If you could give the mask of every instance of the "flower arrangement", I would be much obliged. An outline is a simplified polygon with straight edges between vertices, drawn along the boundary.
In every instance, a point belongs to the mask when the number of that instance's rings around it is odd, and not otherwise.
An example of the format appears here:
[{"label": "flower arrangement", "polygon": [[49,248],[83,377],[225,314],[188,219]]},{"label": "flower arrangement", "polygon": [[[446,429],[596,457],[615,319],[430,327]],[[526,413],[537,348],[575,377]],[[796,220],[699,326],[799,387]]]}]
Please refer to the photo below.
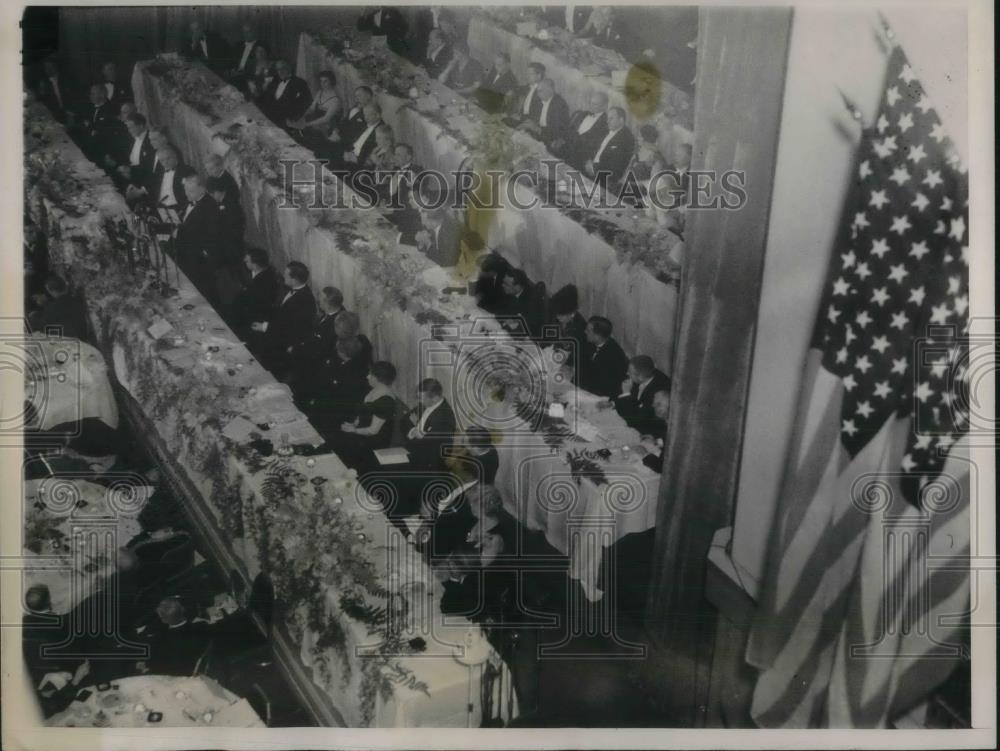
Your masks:
[{"label": "flower arrangement", "polygon": [[218,123],[233,110],[245,102],[244,97],[230,85],[220,83],[208,75],[207,71],[191,64],[174,55],[162,55],[145,65],[147,72],[164,82],[165,99],[172,104],[189,106],[197,111],[212,124]]},{"label": "flower arrangement", "polygon": [[573,450],[566,453],[566,460],[571,470],[571,474],[578,485],[580,484],[582,479],[588,479],[597,486],[607,484],[608,480],[602,468],[598,462],[600,455],[596,452],[588,450]]},{"label": "flower arrangement", "polygon": [[681,241],[678,236],[665,227],[655,225],[638,227],[633,231],[620,231],[615,235],[614,246],[619,262],[632,266],[637,265],[647,268],[657,279],[667,284],[678,285],[682,267],[671,258],[671,250]]}]

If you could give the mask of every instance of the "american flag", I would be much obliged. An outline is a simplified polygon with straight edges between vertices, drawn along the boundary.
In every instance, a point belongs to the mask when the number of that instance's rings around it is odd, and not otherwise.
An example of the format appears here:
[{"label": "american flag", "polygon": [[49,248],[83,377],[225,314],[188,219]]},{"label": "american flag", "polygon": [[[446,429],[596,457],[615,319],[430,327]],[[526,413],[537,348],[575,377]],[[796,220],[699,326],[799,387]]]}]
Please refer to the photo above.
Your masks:
[{"label": "american flag", "polygon": [[950,445],[967,424],[965,392],[968,314],[967,178],[952,151],[940,120],[900,47],[895,47],[890,58],[888,80],[877,122],[864,133],[843,235],[818,323],[824,368],[841,378],[845,392],[841,415],[841,441],[851,457],[871,441],[890,415],[913,415],[915,427],[901,463],[907,499],[916,504],[922,482],[938,474]]},{"label": "american flag", "polygon": [[968,491],[969,465],[961,460],[965,441],[956,440],[966,430],[968,323],[967,179],[937,115],[901,48],[895,47],[889,56],[886,82],[877,120],[863,131],[824,296],[819,309],[784,480],[746,659],[759,670],[750,714],[761,727],[883,727],[924,699],[949,673],[963,653],[955,615],[967,611],[969,536]]}]

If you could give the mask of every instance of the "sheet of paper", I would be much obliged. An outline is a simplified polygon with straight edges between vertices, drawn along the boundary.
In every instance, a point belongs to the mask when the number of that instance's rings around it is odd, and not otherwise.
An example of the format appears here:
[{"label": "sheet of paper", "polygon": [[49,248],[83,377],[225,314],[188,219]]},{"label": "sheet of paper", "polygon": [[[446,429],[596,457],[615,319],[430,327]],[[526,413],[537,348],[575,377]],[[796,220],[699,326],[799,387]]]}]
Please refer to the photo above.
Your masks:
[{"label": "sheet of paper", "polygon": [[172,330],[174,329],[171,323],[165,319],[161,319],[158,320],[147,329],[148,333],[155,339],[159,339]]},{"label": "sheet of paper", "polygon": [[385,465],[404,464],[409,461],[409,456],[407,451],[402,448],[391,448],[387,449],[375,450],[374,453],[380,464]]}]

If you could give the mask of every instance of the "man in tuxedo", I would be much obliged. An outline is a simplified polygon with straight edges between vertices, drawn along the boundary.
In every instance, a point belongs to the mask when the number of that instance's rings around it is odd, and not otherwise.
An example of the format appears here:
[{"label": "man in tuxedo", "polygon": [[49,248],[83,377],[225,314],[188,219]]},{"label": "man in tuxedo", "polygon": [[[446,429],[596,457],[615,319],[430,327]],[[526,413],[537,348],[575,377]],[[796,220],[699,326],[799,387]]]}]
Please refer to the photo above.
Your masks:
[{"label": "man in tuxedo", "polygon": [[63,77],[60,73],[56,59],[50,57],[43,60],[43,72],[38,81],[36,90],[39,100],[46,105],[55,118],[61,122],[65,121],[67,112],[71,111],[73,106],[69,99],[71,87],[67,85]]},{"label": "man in tuxedo", "polygon": [[310,105],[311,101],[311,96],[307,83],[301,78],[293,75],[291,65],[285,60],[278,60],[275,65],[277,76],[272,82],[270,87],[264,94],[260,102],[261,108],[270,119],[282,128],[287,127],[288,122],[299,119]]},{"label": "man in tuxedo", "polygon": [[380,203],[383,207],[392,209],[398,212],[408,209],[412,210],[412,193],[414,182],[417,176],[423,171],[422,167],[413,162],[413,148],[407,143],[397,143],[394,147],[394,156],[395,168],[388,180],[380,185]]},{"label": "man in tuxedo", "polygon": [[492,315],[500,315],[504,313],[507,305],[507,299],[503,287],[503,280],[511,266],[500,254],[491,251],[482,255],[478,260],[480,270],[474,288],[474,296],[478,306]]},{"label": "man in tuxedo", "polygon": [[150,623],[136,627],[136,636],[149,648],[149,658],[136,663],[136,672],[158,675],[189,676],[193,674],[201,658],[209,651],[215,636],[212,626],[205,620],[189,616],[188,610],[177,596],[169,596],[162,599],[156,607],[154,620]]},{"label": "man in tuxedo", "polygon": [[182,179],[184,170],[175,149],[168,146],[159,150],[156,155],[157,163],[154,167],[147,185],[127,192],[126,197],[133,204],[142,203],[154,208],[159,207],[175,209],[180,216],[186,207],[187,199],[184,192]]},{"label": "man in tuxedo", "polygon": [[218,215],[218,256],[214,271],[215,285],[219,304],[227,310],[239,292],[240,286],[240,270],[243,253],[244,218],[241,206],[230,201],[227,191],[227,183],[220,177],[208,177],[206,181],[206,190],[216,204]]},{"label": "man in tuxedo", "polygon": [[215,273],[221,262],[220,253],[220,224],[218,207],[212,197],[207,194],[204,178],[191,168],[186,168],[182,180],[183,190],[187,200],[181,220],[175,231],[174,246],[176,260],[187,276],[210,302],[217,303],[217,291],[215,281]]},{"label": "man in tuxedo", "polygon": [[539,337],[544,319],[542,312],[543,301],[538,299],[533,286],[523,270],[510,267],[503,276],[502,285],[507,300],[506,317],[501,323],[513,337]]},{"label": "man in tuxedo", "polygon": [[364,110],[373,100],[373,91],[367,86],[358,86],[353,93],[353,105],[345,114],[342,120],[333,127],[329,136],[331,144],[338,145],[342,148],[348,148],[362,133],[367,127],[365,119]]},{"label": "man in tuxedo", "polygon": [[578,369],[579,387],[596,395],[612,399],[621,391],[620,387],[622,379],[626,376],[629,364],[628,359],[621,347],[612,336],[613,327],[611,321],[602,316],[592,316],[588,322],[586,336],[588,344],[587,349]]},{"label": "man in tuxedo", "polygon": [[590,16],[585,26],[580,32],[580,36],[590,39],[596,45],[619,52],[630,63],[636,62],[641,54],[637,40],[620,22],[616,16],[614,9],[608,6],[604,6],[596,9]]},{"label": "man in tuxedo", "polygon": [[476,93],[475,97],[482,108],[490,113],[499,113],[506,110],[508,101],[517,87],[517,82],[510,68],[509,56],[502,52],[496,55],[494,59],[494,66],[484,75],[483,84]]},{"label": "man in tuxedo", "polygon": [[32,331],[42,333],[52,330],[60,336],[78,339],[84,339],[86,335],[86,312],[82,301],[72,293],[66,281],[59,275],[50,272],[45,282],[46,301],[28,318]]},{"label": "man in tuxedo", "polygon": [[542,63],[533,62],[528,64],[528,83],[520,89],[516,107],[513,117],[513,122],[520,124],[528,122],[533,122],[537,123],[541,107],[541,102],[538,92],[539,84],[545,79],[546,69]]},{"label": "man in tuxedo", "polygon": [[568,106],[564,98],[555,92],[554,82],[546,77],[537,85],[536,96],[540,104],[537,109],[537,117],[532,116],[520,126],[529,132],[548,147],[557,141],[564,141],[569,128],[570,116]]},{"label": "man in tuxedo", "polygon": [[642,436],[638,451],[642,457],[643,464],[658,473],[662,472],[663,459],[670,403],[670,390],[666,386],[656,390],[653,394],[652,400],[653,412],[655,419],[650,421],[647,426],[650,432]]},{"label": "man in tuxedo", "polygon": [[255,66],[255,51],[258,45],[258,36],[255,26],[250,23],[243,23],[241,29],[242,43],[233,49],[232,64],[228,71],[226,76],[230,83],[241,90],[245,90],[247,79],[253,74]]},{"label": "man in tuxedo", "polygon": [[243,261],[249,275],[234,303],[232,317],[234,328],[255,354],[262,350],[264,333],[251,329],[251,323],[268,321],[278,297],[281,283],[277,273],[271,265],[267,252],[260,248],[249,248],[244,252]]},{"label": "man in tuxedo", "polygon": [[125,118],[124,124],[126,129],[125,136],[120,139],[116,160],[116,181],[124,185],[142,185],[148,183],[152,176],[156,154],[156,150],[150,138],[146,118],[138,112],[133,112]]},{"label": "man in tuxedo", "polygon": [[605,187],[621,181],[632,160],[635,150],[635,138],[625,124],[625,113],[620,107],[612,107],[607,112],[608,131],[595,151],[584,166],[584,172]]},{"label": "man in tuxedo", "polygon": [[354,140],[350,142],[343,143],[344,150],[338,164],[341,169],[357,170],[363,166],[377,145],[377,137],[376,132],[383,123],[381,108],[376,102],[371,101],[363,108],[363,114],[365,126]]},{"label": "man in tuxedo", "polygon": [[358,31],[367,32],[375,36],[381,36],[385,37],[390,50],[399,55],[406,56],[408,51],[406,41],[408,26],[406,20],[397,8],[389,6],[378,6],[367,9],[358,19],[356,25]]},{"label": "man in tuxedo", "polygon": [[284,277],[286,292],[272,309],[267,320],[251,322],[251,330],[264,334],[261,363],[280,379],[287,376],[293,351],[307,341],[311,335],[315,321],[316,307],[314,297],[308,285],[310,271],[302,262],[291,261],[285,269]]},{"label": "man in tuxedo", "polygon": [[113,107],[107,100],[107,91],[102,84],[92,84],[89,90],[89,106],[82,110],[78,118],[81,148],[91,161],[104,165],[109,154],[113,152],[113,138],[118,124]]},{"label": "man in tuxedo", "polygon": [[622,384],[621,392],[615,400],[615,408],[628,425],[643,434],[651,434],[656,432],[657,419],[653,407],[653,396],[657,391],[670,388],[670,378],[656,368],[652,359],[645,355],[639,355],[630,360],[627,372],[627,378]]},{"label": "man in tuxedo", "polygon": [[451,60],[453,52],[448,39],[440,29],[434,29],[429,33],[426,55],[421,63],[431,78],[437,78],[444,72]]},{"label": "man in tuxedo", "polygon": [[453,267],[457,264],[461,254],[461,228],[457,221],[452,217],[447,207],[442,207],[437,209],[421,211],[421,220],[423,228],[416,233],[417,247],[431,260],[443,267]]},{"label": "man in tuxedo", "polygon": [[602,91],[592,91],[588,98],[588,109],[574,112],[564,137],[555,139],[550,146],[553,153],[577,169],[582,168],[591,155],[595,154],[608,131],[607,118],[607,96]]},{"label": "man in tuxedo", "polygon": [[298,402],[304,404],[320,394],[336,354],[336,347],[338,336],[336,325],[338,317],[348,312],[343,306],[343,294],[337,287],[327,286],[322,289],[318,301],[320,313],[311,334],[292,354],[292,366],[290,382]]},{"label": "man in tuxedo", "polygon": [[451,11],[440,6],[425,6],[416,11],[415,18],[414,31],[411,35],[408,44],[412,60],[418,64],[425,58],[427,51],[427,45],[431,31],[437,28],[450,38],[456,38],[455,20]]},{"label": "man in tuxedo", "polygon": [[210,154],[205,161],[206,178],[217,180],[219,185],[223,188],[225,205],[239,209],[241,206],[240,189],[235,179],[226,169],[222,157],[216,154]]},{"label": "man in tuxedo", "polygon": [[568,284],[556,291],[548,301],[553,324],[557,327],[559,341],[553,345],[563,351],[565,356],[564,363],[573,373],[573,383],[579,383],[577,368],[586,351],[587,343],[587,322],[579,312],[578,291],[576,285]]},{"label": "man in tuxedo", "polygon": [[102,85],[104,86],[108,100],[116,111],[122,103],[132,101],[133,97],[130,83],[119,81],[116,63],[112,61],[103,62],[101,69],[102,73]]},{"label": "man in tuxedo", "polygon": [[231,56],[226,43],[219,35],[205,28],[199,20],[192,20],[188,27],[188,33],[181,45],[181,53],[190,59],[202,61],[210,70],[222,75],[231,61]]},{"label": "man in tuxedo", "polygon": [[415,425],[408,433],[405,447],[409,455],[411,466],[418,470],[433,471],[443,471],[445,451],[453,445],[457,424],[451,405],[444,399],[442,384],[435,379],[429,378],[421,381],[418,387],[418,397],[419,405]]}]

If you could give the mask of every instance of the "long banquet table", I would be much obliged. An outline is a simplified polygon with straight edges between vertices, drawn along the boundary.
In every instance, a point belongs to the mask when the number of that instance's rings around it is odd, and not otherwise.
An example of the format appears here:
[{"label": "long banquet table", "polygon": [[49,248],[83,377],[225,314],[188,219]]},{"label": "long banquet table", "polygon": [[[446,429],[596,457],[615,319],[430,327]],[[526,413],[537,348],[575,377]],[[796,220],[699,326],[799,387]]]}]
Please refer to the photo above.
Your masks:
[{"label": "long banquet table", "polygon": [[162,463],[217,563],[249,581],[260,572],[269,576],[280,601],[272,637],[281,663],[321,724],[349,726],[461,726],[478,724],[485,707],[508,720],[517,709],[513,699],[498,692],[511,683],[505,667],[477,626],[463,618],[441,615],[442,586],[418,553],[402,537],[335,454],[314,454],[321,438],[297,410],[287,389],[265,372],[168,257],[144,254],[107,226],[129,218],[125,204],[107,176],[87,160],[41,105],[28,101],[25,112],[26,208],[47,237],[52,262],[77,289],[83,290],[98,345],[130,399],[126,400],[151,451]]},{"label": "long banquet table", "polygon": [[[526,433],[509,414],[491,421],[483,410],[488,398],[482,391],[482,378],[494,363],[504,363],[508,349],[517,350],[528,361],[526,378],[555,379],[559,369],[533,348],[515,344],[467,295],[443,293],[456,279],[414,249],[396,244],[395,231],[369,212],[341,208],[329,210],[279,209],[280,189],[263,175],[261,151],[216,137],[238,123],[287,159],[306,159],[308,153],[246,102],[227,110],[199,111],[148,63],[138,63],[132,78],[137,105],[156,122],[165,123],[187,159],[199,159],[213,150],[222,156],[240,182],[250,237],[262,238],[281,260],[300,260],[310,266],[314,288],[333,283],[343,290],[347,306],[359,314],[364,332],[372,339],[376,352],[395,363],[401,392],[409,399],[419,379],[433,375],[441,381],[463,427],[477,420],[498,434],[501,461],[500,488],[509,511],[530,528],[541,530],[552,545],[570,558],[569,574],[580,581],[589,599],[598,600],[603,595],[597,583],[604,548],[629,533],[652,527],[658,476],[633,459],[614,472],[625,477],[625,483],[596,484],[590,480],[542,486],[546,494],[578,493],[578,500],[562,511],[549,514],[546,509],[561,508],[559,500],[547,503],[534,486],[535,469],[527,476],[517,470],[530,455],[560,464],[552,470],[568,477],[566,453],[555,454],[539,435],[525,440]],[[636,445],[639,436],[612,413],[601,417],[605,427],[596,437],[571,441],[565,449],[597,450],[607,444]],[[188,87],[188,96],[217,79],[200,66],[172,68],[198,76]],[[568,534],[567,521],[588,520],[585,540]],[[574,403],[594,399],[583,392],[571,389],[566,399]],[[206,106],[221,99],[211,90],[197,99]],[[315,218],[336,214],[336,225],[323,226]],[[641,501],[620,503],[615,495],[622,492]],[[408,290],[402,294],[396,286],[405,281]],[[484,352],[492,353],[480,362],[474,357]],[[309,195],[302,196],[301,207],[309,204]],[[414,289],[414,280],[427,288]]]},{"label": "long banquet table", "polygon": [[[607,317],[616,325],[616,336],[627,352],[651,354],[664,372],[671,372],[677,289],[644,265],[623,259],[614,244],[613,234],[655,233],[657,212],[626,209],[535,208],[529,211],[517,210],[507,200],[499,211],[469,213],[487,244],[537,281],[544,281],[550,293],[570,282],[578,287],[582,311]],[[296,72],[315,90],[320,70],[333,70],[337,79],[337,88],[342,101],[349,102],[357,85],[372,87],[383,112],[383,120],[391,125],[397,140],[413,146],[416,164],[450,173],[465,168],[477,157],[483,157],[484,124],[489,118],[471,99],[467,99],[433,79],[428,81],[422,71],[400,57],[364,38],[355,39],[350,50],[341,54],[307,31],[300,35]],[[495,131],[509,142],[511,152],[533,160],[558,162],[541,143],[524,133],[505,127]],[[418,87],[427,92],[418,103],[389,91],[378,83],[390,66],[403,81],[415,76],[426,80]],[[537,199],[536,190],[518,180],[513,191],[521,206]],[[680,239],[663,230],[655,235],[664,243],[663,254],[667,258],[676,252]],[[568,166],[560,162],[555,181],[567,181]],[[590,179],[580,175],[587,189],[591,187]],[[499,184],[506,190],[506,177]]]}]

